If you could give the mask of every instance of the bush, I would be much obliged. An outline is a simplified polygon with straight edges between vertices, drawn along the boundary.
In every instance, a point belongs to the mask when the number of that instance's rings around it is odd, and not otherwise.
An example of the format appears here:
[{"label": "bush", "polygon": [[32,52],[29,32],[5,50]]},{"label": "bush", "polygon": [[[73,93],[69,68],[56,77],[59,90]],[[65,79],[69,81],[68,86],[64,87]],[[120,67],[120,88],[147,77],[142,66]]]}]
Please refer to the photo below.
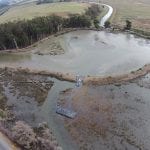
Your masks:
[{"label": "bush", "polygon": [[84,15],[71,15],[70,18],[69,17],[66,21],[65,19],[64,26],[64,27],[68,28],[69,27],[77,28],[80,27],[78,28],[85,27],[90,27],[91,26],[91,22],[89,17]]},{"label": "bush", "polygon": [[125,30],[130,30],[132,26],[132,22],[128,20],[126,20],[126,23]]},{"label": "bush", "polygon": [[93,19],[97,17],[100,13],[101,11],[99,5],[95,4],[92,5],[92,6],[88,8],[85,14],[91,17],[91,19]]},{"label": "bush", "polygon": [[104,25],[105,28],[110,28],[111,23],[108,21],[106,21]]},{"label": "bush", "polygon": [[13,127],[12,132],[12,136],[13,138],[16,142],[18,144],[24,148],[27,149],[36,149],[36,145],[37,141],[36,139],[36,135],[33,131],[31,127],[24,123],[20,121],[16,122],[16,125]]},{"label": "bush", "polygon": [[35,130],[37,130],[36,134],[30,126],[21,121],[18,121],[12,129],[12,137],[14,141],[24,149],[31,150],[62,150],[62,149],[58,144],[56,140],[48,128],[47,124],[45,123],[40,124],[40,126]]},{"label": "bush", "polygon": [[94,19],[93,23],[96,29],[97,28],[98,30],[99,26],[99,20],[95,19]]}]

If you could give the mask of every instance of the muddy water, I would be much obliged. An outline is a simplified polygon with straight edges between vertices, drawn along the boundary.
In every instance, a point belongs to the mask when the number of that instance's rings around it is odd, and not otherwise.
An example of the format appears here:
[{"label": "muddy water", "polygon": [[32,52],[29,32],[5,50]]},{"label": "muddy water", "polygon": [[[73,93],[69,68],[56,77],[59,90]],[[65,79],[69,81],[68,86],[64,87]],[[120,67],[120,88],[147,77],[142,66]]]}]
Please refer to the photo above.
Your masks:
[{"label": "muddy water", "polygon": [[64,125],[62,116],[59,115],[55,113],[56,109],[57,102],[59,99],[59,95],[60,91],[63,91],[69,88],[74,88],[74,84],[72,83],[67,82],[63,81],[60,81],[56,79],[51,79],[54,81],[54,85],[50,91],[47,98],[45,102],[41,108],[41,110],[40,114],[42,114],[45,118],[46,122],[48,122],[50,128],[52,128],[53,134],[54,132],[57,139],[60,143],[63,148],[63,149],[68,150],[74,150],[78,149],[77,145],[70,139],[72,139],[67,130],[66,130]]},{"label": "muddy water", "polygon": [[128,34],[119,34],[107,33],[103,31],[102,32],[92,31],[74,31],[76,32],[71,32],[61,36],[58,39],[65,50],[65,54],[55,56],[45,55],[42,56],[34,53],[34,50],[29,53],[11,54],[0,55],[0,66],[8,65],[9,66],[19,66],[32,68],[37,69],[45,69],[51,71],[55,71],[68,72],[76,74],[87,75],[110,75],[126,73],[139,68],[145,64],[150,62],[150,41],[140,38],[136,38],[132,35]]}]

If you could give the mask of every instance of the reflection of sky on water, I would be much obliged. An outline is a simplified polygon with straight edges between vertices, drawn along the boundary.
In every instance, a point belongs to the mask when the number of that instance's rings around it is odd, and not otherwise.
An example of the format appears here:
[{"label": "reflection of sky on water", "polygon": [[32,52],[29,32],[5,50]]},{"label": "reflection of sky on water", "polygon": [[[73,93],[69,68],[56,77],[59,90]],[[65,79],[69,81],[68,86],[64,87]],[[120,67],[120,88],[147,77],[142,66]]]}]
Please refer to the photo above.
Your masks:
[{"label": "reflection of sky on water", "polygon": [[[0,55],[0,64],[9,64],[18,66],[34,68],[35,69],[45,69],[51,71],[69,72],[71,73],[83,75],[110,75],[126,73],[139,68],[146,64],[146,63],[150,63],[150,44],[149,40],[147,40],[140,38],[134,37],[134,35],[128,34],[124,34],[120,33],[116,34],[111,33],[102,31],[103,32],[91,31],[74,31],[76,32],[71,32],[61,36],[62,37],[57,39],[61,41],[62,45],[66,52],[65,54],[61,55],[54,56],[46,55],[43,56],[32,53],[21,54],[16,54]],[[40,50],[40,46],[36,48]]]}]

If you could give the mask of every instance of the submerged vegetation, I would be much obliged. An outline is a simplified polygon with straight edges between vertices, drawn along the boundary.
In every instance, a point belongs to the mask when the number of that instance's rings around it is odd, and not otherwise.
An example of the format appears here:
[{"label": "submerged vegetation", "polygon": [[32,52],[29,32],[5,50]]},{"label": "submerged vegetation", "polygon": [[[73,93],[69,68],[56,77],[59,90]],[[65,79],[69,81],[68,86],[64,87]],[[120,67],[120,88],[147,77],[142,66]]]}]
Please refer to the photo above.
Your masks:
[{"label": "submerged vegetation", "polygon": [[92,22],[91,19],[95,19],[95,18],[100,12],[100,8],[96,5],[92,5],[86,12],[85,14],[79,15],[71,15],[67,18],[64,18],[59,16],[51,15],[53,16],[42,17],[38,17],[31,20],[26,20],[15,22],[11,22],[5,23],[0,25],[0,50],[12,49],[17,48],[15,49],[22,48],[28,46],[37,41],[47,36],[58,32],[64,29],[65,28],[79,28],[90,27]]}]

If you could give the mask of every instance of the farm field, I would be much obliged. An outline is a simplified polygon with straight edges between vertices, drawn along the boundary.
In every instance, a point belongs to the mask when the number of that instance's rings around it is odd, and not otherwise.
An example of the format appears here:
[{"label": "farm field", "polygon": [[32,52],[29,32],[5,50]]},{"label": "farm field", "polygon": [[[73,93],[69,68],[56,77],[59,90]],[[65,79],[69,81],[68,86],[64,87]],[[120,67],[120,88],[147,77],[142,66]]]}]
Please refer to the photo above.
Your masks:
[{"label": "farm field", "polygon": [[10,21],[27,19],[31,19],[35,17],[43,16],[47,16],[52,14],[56,14],[57,15],[66,17],[69,14],[80,14],[82,13],[88,8],[89,4],[82,3],[70,2],[68,3],[56,3],[46,4],[36,5],[36,3],[30,3],[18,6],[13,7],[11,8],[5,13],[1,16],[0,17],[0,23],[2,23]]},{"label": "farm field", "polygon": [[105,3],[111,5],[114,9],[114,14],[111,19],[112,23],[115,24],[123,26],[125,24],[125,20],[127,19],[131,20],[134,28],[141,29],[146,31],[150,31],[150,1],[148,0],[128,0],[124,1],[120,0],[102,0],[102,3]]}]

